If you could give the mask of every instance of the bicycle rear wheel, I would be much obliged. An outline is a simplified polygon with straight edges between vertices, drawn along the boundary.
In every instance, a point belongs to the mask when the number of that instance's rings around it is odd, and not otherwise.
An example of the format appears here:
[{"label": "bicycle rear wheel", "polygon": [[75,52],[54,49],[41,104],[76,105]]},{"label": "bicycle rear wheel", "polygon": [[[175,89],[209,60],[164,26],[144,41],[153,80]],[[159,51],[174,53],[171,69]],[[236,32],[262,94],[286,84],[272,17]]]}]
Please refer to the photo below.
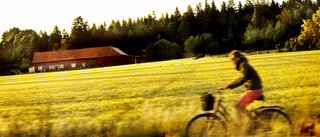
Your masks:
[{"label": "bicycle rear wheel", "polygon": [[191,120],[188,124],[185,131],[186,137],[226,137],[227,135],[226,125],[224,121],[220,120],[220,118],[214,114],[210,113],[205,113],[207,114],[202,114],[198,115]]},{"label": "bicycle rear wheel", "polygon": [[250,125],[249,133],[254,133],[254,135],[258,136],[262,136],[271,137],[269,136],[276,137],[290,137],[292,134],[291,120],[290,119],[285,113],[280,110],[276,109],[266,109],[257,114],[256,118],[255,116],[252,122],[252,125]]}]

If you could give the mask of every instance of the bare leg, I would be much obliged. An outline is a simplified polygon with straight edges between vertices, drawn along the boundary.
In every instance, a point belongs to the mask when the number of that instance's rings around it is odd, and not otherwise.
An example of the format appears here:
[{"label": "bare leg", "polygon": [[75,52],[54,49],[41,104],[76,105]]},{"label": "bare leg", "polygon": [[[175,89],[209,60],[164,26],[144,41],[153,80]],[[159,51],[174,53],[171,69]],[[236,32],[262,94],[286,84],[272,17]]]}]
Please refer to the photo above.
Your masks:
[{"label": "bare leg", "polygon": [[237,128],[236,135],[239,136],[245,136],[245,130],[248,124],[249,118],[248,111],[244,108],[237,105],[236,104],[237,122],[237,126],[236,130]]},{"label": "bare leg", "polygon": [[252,103],[255,99],[259,98],[262,94],[262,90],[248,90],[250,91],[246,91],[246,93],[237,103],[236,108],[237,112],[238,126],[238,131],[243,135],[245,135],[245,130],[248,126],[249,121],[250,117],[250,116],[247,110],[246,111],[246,107]]}]

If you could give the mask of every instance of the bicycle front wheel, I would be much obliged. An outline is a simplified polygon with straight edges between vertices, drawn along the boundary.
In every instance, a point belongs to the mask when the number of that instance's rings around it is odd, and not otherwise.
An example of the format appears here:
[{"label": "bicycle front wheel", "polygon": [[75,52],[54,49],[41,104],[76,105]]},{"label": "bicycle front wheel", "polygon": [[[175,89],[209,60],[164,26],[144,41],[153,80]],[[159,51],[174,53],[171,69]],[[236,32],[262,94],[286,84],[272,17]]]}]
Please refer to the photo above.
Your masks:
[{"label": "bicycle front wheel", "polygon": [[267,109],[257,114],[257,115],[253,120],[250,130],[255,132],[253,133],[258,136],[262,136],[271,137],[269,136],[276,137],[288,137],[292,136],[292,132],[291,121],[289,117],[283,112],[279,110],[275,109]]},{"label": "bicycle front wheel", "polygon": [[205,113],[207,114],[202,114],[198,115],[191,120],[188,124],[185,131],[186,137],[226,137],[227,135],[226,125],[224,121],[222,121],[219,117],[214,114],[210,113]]}]

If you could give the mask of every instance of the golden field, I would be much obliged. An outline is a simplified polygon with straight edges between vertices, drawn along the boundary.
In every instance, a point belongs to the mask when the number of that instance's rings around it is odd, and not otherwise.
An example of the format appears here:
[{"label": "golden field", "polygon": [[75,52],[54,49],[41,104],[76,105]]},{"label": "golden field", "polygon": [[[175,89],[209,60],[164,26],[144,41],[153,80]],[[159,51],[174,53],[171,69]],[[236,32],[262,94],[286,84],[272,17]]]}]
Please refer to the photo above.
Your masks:
[{"label": "golden field", "polygon": [[[138,136],[183,136],[184,129],[188,121],[196,115],[202,113],[200,97],[202,93],[208,92],[216,95],[216,88],[232,82],[241,75],[236,71],[229,58],[219,57],[206,57],[195,60],[190,58],[185,59],[100,68],[70,71],[18,75],[0,77],[0,136],[106,136],[121,136],[125,137]],[[319,119],[320,113],[320,51],[306,51],[302,52],[279,53],[252,55],[248,56],[249,62],[257,71],[262,79],[266,102],[256,102],[251,106],[256,107],[260,105],[278,105],[284,107],[284,111],[292,118],[296,136],[304,124],[315,123],[314,131],[320,129]],[[224,94],[224,104],[233,115],[234,105],[244,92],[244,86],[229,91]],[[316,131],[319,137],[320,133]]]}]

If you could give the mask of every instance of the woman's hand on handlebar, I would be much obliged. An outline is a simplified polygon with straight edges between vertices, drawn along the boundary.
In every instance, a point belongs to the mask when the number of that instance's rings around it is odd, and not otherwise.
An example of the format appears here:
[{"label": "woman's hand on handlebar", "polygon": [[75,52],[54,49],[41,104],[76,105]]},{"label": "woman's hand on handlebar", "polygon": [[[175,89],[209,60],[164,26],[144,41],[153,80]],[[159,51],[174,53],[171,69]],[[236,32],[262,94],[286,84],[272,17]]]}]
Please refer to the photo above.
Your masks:
[{"label": "woman's hand on handlebar", "polygon": [[217,90],[223,90],[228,89],[228,85],[225,85],[225,86],[217,88]]}]

